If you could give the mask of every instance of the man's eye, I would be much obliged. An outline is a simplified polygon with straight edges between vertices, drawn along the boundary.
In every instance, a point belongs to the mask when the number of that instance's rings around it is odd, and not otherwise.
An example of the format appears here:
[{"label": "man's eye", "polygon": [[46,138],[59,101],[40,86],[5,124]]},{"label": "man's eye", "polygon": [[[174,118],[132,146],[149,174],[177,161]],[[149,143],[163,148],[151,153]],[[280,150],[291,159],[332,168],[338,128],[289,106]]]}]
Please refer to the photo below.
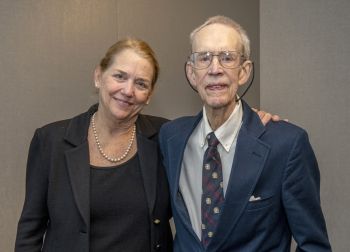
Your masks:
[{"label": "man's eye", "polygon": [[210,61],[211,58],[209,54],[205,53],[207,54],[202,54],[198,55],[197,60],[201,62],[205,62]]},{"label": "man's eye", "polygon": [[228,54],[224,54],[221,56],[221,60],[226,62],[230,62],[235,61],[235,59],[234,55]]},{"label": "man's eye", "polygon": [[233,62],[237,60],[238,58],[238,54],[234,53],[223,53],[222,55],[221,53],[221,57],[220,55],[222,61],[227,62]]}]

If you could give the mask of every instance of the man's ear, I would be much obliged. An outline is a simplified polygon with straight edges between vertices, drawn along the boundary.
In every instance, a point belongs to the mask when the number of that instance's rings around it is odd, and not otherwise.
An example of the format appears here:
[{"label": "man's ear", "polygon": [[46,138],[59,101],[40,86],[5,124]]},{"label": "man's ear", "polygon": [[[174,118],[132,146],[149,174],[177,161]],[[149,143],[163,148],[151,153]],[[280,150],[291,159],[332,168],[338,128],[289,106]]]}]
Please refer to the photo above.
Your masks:
[{"label": "man's ear", "polygon": [[239,71],[239,75],[238,84],[241,85],[245,84],[248,80],[250,76],[252,69],[253,65],[251,61],[250,60],[246,60],[241,66]]},{"label": "man's ear", "polygon": [[102,72],[100,66],[97,66],[94,71],[94,82],[95,88],[99,89],[101,86],[101,80]]},{"label": "man's ear", "polygon": [[191,86],[194,90],[197,90],[196,85],[196,79],[195,74],[193,69],[192,64],[189,60],[188,63],[187,61],[185,67],[186,75],[187,79]]}]

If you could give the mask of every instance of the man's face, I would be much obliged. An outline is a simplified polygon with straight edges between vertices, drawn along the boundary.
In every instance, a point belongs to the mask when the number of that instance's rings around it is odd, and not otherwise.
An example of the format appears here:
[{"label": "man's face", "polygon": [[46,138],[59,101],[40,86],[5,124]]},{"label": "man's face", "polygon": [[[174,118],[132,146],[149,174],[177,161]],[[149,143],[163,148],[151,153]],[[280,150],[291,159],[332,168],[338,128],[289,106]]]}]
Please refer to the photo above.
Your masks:
[{"label": "man's face", "polygon": [[[235,98],[239,85],[245,84],[247,72],[240,66],[232,69],[223,67],[220,63],[218,56],[214,56],[211,63],[208,68],[202,69],[194,69],[191,64],[188,64],[186,68],[186,74],[191,84],[198,92],[207,109],[233,109],[235,105]],[[212,52],[216,54],[222,51],[237,51],[242,52],[241,47],[241,39],[238,33],[233,28],[220,24],[212,24],[203,28],[195,35],[192,46],[192,52]]]}]

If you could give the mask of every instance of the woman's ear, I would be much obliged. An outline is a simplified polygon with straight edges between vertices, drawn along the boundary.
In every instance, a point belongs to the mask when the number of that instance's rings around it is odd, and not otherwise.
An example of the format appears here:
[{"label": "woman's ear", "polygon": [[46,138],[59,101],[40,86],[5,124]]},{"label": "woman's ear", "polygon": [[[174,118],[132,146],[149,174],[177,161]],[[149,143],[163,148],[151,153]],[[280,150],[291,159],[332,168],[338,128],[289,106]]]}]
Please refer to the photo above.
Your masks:
[{"label": "woman's ear", "polygon": [[245,84],[248,80],[250,76],[252,69],[253,65],[251,61],[250,60],[246,60],[241,66],[239,71],[239,75],[238,84],[241,85]]},{"label": "woman's ear", "polygon": [[187,79],[191,86],[194,90],[197,90],[196,85],[196,78],[192,64],[189,60],[188,63],[187,61],[185,67],[186,75]]},{"label": "woman's ear", "polygon": [[97,66],[94,71],[94,82],[95,88],[99,89],[101,86],[101,78],[102,72],[100,66]]}]

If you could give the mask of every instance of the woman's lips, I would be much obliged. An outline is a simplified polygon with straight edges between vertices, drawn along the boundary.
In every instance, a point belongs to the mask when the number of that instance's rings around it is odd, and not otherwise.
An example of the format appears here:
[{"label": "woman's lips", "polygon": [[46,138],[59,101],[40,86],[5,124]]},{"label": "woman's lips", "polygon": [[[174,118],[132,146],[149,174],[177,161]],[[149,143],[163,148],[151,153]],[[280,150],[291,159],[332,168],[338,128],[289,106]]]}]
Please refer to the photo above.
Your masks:
[{"label": "woman's lips", "polygon": [[123,106],[129,106],[133,105],[133,103],[129,101],[124,99],[116,98],[114,97],[113,99],[117,101],[117,102]]}]

